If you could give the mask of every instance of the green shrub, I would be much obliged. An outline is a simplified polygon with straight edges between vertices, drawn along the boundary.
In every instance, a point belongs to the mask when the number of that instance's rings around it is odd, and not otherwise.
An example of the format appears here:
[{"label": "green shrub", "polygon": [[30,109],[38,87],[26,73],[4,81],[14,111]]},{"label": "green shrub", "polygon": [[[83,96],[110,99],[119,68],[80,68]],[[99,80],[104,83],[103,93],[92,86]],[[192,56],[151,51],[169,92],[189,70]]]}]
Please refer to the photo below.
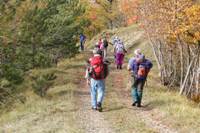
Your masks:
[{"label": "green shrub", "polygon": [[2,77],[6,77],[4,78],[13,84],[18,84],[22,83],[23,79],[23,75],[24,75],[23,71],[15,66],[16,65],[10,64],[4,64],[6,65],[2,65],[1,70],[2,68]]},{"label": "green shrub", "polygon": [[45,73],[38,75],[39,74],[33,75],[32,74],[32,79],[33,77],[34,81],[33,85],[32,85],[35,92],[37,94],[43,97],[44,96],[45,96],[48,89],[52,86],[54,82],[53,80],[56,79],[56,74],[55,76],[54,72],[50,71],[47,72],[49,73]]},{"label": "green shrub", "polygon": [[35,66],[43,68],[46,68],[51,66],[51,60],[47,53],[41,52],[40,52],[36,54],[35,59]]}]

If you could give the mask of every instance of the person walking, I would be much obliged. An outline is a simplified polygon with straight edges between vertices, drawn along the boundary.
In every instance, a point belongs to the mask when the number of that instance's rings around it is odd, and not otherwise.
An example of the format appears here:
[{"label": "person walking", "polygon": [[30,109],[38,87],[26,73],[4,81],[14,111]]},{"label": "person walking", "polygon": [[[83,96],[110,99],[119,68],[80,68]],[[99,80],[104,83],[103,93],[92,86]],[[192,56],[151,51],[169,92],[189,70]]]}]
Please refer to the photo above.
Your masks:
[{"label": "person walking", "polygon": [[107,37],[105,36],[103,40],[104,53],[104,58],[108,57],[107,56],[107,51],[109,43]]},{"label": "person walking", "polygon": [[153,66],[152,62],[150,60],[146,59],[144,55],[142,54],[140,49],[136,49],[134,53],[135,53],[135,57],[132,57],[129,61],[127,68],[131,73],[132,79],[132,85],[131,92],[133,100],[132,106],[142,107],[141,106],[142,98],[144,85],[145,83],[149,72]]},{"label": "person walking", "polygon": [[123,62],[125,54],[127,51],[126,51],[123,43],[120,39],[116,44],[115,42],[114,48],[115,60],[117,68],[118,69],[122,69]]},{"label": "person walking", "polygon": [[81,51],[84,51],[84,45],[86,40],[86,36],[83,34],[81,34],[80,37],[80,45]]},{"label": "person walking", "polygon": [[93,51],[93,57],[89,59],[88,64],[89,67],[87,67],[86,74],[85,78],[87,79],[87,83],[90,87],[91,99],[92,109],[95,110],[99,110],[97,111],[102,112],[102,105],[104,97],[105,89],[105,78],[107,77],[108,73],[108,65],[105,64],[102,56],[101,55],[101,50],[97,48],[96,47]]}]

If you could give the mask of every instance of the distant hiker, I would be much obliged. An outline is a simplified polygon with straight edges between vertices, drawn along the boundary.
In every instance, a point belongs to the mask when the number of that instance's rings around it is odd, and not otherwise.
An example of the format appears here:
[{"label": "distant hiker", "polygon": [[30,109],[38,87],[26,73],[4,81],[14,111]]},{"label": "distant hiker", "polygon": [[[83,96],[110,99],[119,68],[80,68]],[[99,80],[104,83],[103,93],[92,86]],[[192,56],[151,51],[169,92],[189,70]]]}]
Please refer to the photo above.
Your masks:
[{"label": "distant hiker", "polygon": [[115,43],[114,48],[115,60],[117,68],[118,69],[122,69],[123,62],[125,54],[127,51],[126,52],[123,42],[121,40],[117,40],[119,41]]},{"label": "distant hiker", "polygon": [[115,36],[113,40],[112,41],[113,46],[115,46],[115,44],[116,44],[121,40],[117,37],[119,36]]},{"label": "distant hiker", "polygon": [[102,38],[99,38],[98,44],[98,48],[102,51],[102,57],[104,58],[105,57],[105,53],[103,52],[105,52],[104,41]]},{"label": "distant hiker", "polygon": [[104,53],[104,58],[108,57],[107,56],[107,50],[109,43],[107,39],[107,37],[104,37],[103,41]]},{"label": "distant hiker", "polygon": [[104,47],[103,44],[103,39],[101,38],[99,38],[98,42],[98,46],[102,51]]},{"label": "distant hiker", "polygon": [[86,36],[83,34],[81,34],[80,37],[80,45],[81,51],[84,51],[84,45],[86,40]]},{"label": "distant hiker", "polygon": [[128,67],[128,71],[130,71],[132,76],[132,88],[131,92],[133,100],[133,102],[132,106],[142,107],[141,106],[142,96],[143,92],[143,88],[147,78],[148,74],[150,70],[153,66],[153,65],[150,60],[146,59],[145,58],[145,57],[141,52],[139,49],[135,51],[135,57],[131,58],[129,61]]},{"label": "distant hiker", "polygon": [[90,85],[91,90],[91,98],[92,108],[93,110],[97,110],[101,112],[102,110],[102,104],[104,96],[105,90],[105,79],[108,75],[108,66],[109,62],[108,61],[104,61],[102,56],[101,55],[101,50],[99,49],[94,49],[93,52],[94,56],[93,57],[89,59],[88,64],[89,64],[86,71],[86,75],[85,77],[87,80],[88,85]]}]

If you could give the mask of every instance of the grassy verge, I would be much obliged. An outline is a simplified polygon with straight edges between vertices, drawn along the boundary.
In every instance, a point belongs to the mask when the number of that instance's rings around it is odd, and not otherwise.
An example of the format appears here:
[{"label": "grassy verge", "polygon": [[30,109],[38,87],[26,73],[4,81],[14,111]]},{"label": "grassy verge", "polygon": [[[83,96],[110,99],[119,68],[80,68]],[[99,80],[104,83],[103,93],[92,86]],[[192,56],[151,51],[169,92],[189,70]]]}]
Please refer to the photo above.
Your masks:
[{"label": "grassy verge", "polygon": [[[54,71],[57,77],[55,80],[55,84],[49,89],[46,96],[42,98],[35,93],[30,87],[25,90],[27,90],[24,95],[26,95],[26,102],[23,104],[15,104],[9,112],[3,112],[0,118],[0,132],[19,132],[23,133],[30,132],[44,133],[48,132],[79,133],[83,132],[78,125],[76,115],[76,111],[78,110],[77,103],[75,95],[77,87],[77,75],[79,75],[79,71],[77,71],[83,64],[83,55],[80,55],[75,58],[66,60],[64,60],[59,64],[57,68],[46,69],[40,70],[33,70],[32,73],[44,73],[44,71]],[[31,84],[28,79],[27,84]]]}]

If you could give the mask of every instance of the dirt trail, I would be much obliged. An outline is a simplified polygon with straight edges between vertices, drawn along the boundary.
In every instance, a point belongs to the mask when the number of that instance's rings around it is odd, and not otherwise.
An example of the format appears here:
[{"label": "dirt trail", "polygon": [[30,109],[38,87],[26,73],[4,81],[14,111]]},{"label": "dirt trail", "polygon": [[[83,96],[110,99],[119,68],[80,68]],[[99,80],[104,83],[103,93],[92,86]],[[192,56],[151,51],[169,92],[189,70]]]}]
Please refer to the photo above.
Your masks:
[{"label": "dirt trail", "polygon": [[84,87],[82,88],[80,94],[82,94],[83,95],[78,95],[80,102],[80,110],[78,112],[80,122],[79,120],[79,122],[82,128],[88,133],[114,133],[113,129],[110,126],[108,122],[109,121],[106,121],[104,117],[104,113],[92,110],[91,107],[90,100],[90,96],[89,89],[84,80],[82,80],[80,86]]},{"label": "dirt trail", "polygon": [[[127,85],[125,83],[124,85],[125,79],[124,70],[120,71],[115,70],[117,69],[113,69],[115,67],[112,65],[112,71],[110,75],[111,79],[114,83],[112,89],[114,89],[117,94],[117,95],[120,100],[121,104],[125,106],[128,110],[129,109],[127,113],[131,113],[134,118],[134,114],[135,115],[140,118],[145,123],[148,128],[153,129],[157,132],[162,133],[176,133],[176,131],[175,130],[170,128],[167,124],[163,122],[159,119],[159,115],[162,113],[157,110],[158,109],[151,109],[151,107],[146,106],[139,109],[135,107],[135,108],[131,106],[131,101],[130,92],[125,89]],[[82,89],[79,90],[81,91],[78,95],[80,101],[79,105],[80,109],[78,113],[80,120],[80,124],[85,131],[89,133],[113,133],[117,131],[114,131],[109,122],[109,121],[105,120],[105,116],[104,115],[106,112],[101,113],[94,111],[91,110],[90,99],[90,95],[88,86],[87,86],[85,81],[80,79],[80,85],[79,85]],[[157,116],[152,116],[152,114],[157,114]]]}]

